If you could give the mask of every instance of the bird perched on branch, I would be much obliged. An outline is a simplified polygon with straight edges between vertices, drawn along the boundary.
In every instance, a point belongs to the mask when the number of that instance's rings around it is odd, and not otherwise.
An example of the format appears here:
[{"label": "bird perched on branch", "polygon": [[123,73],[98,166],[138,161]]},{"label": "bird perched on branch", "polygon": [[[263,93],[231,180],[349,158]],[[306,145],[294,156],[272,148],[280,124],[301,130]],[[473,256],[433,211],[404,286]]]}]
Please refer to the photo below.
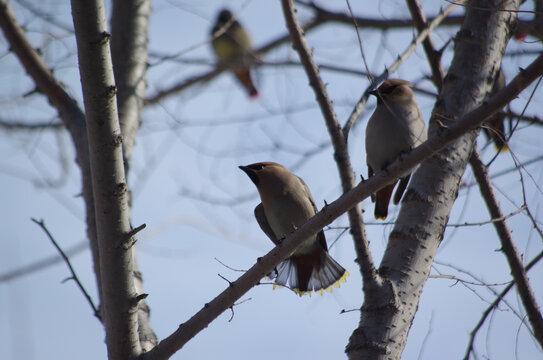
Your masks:
[{"label": "bird perched on branch", "polygon": [[[501,110],[488,117],[483,126],[483,130],[486,136],[493,141],[495,147],[498,151],[502,152],[506,152],[508,149],[507,143],[505,139],[505,123],[504,125],[505,116]],[[497,74],[492,88],[488,96],[489,97],[493,96],[499,91],[505,87],[505,78],[503,72],[500,68]]]},{"label": "bird perched on branch", "polygon": [[[380,87],[369,93],[377,97],[377,106],[367,125],[366,132],[366,150],[368,170],[368,178],[384,169],[402,154],[408,152],[419,145],[427,139],[427,131],[420,110],[409,82],[398,79],[391,79],[382,83]],[[375,204],[374,214],[376,219],[386,219],[391,196],[398,179],[391,184],[387,185],[371,197]],[[394,204],[398,204],[408,184],[411,174],[407,173],[401,178],[393,200]]]},{"label": "bird perched on branch", "polygon": [[258,92],[253,83],[250,72],[250,66],[254,61],[254,57],[252,53],[250,37],[237,20],[232,17],[232,13],[228,10],[224,9],[219,14],[216,23],[213,28],[211,34],[213,36],[212,45],[214,51],[220,62],[229,68],[247,91],[250,97],[254,97],[258,96]]},{"label": "bird perched on branch", "polygon": [[[317,213],[316,205],[307,186],[302,179],[292,173],[282,165],[271,162],[262,162],[240,167],[249,177],[256,186],[262,202],[253,210],[257,221],[263,231],[277,246],[283,238],[305,223],[306,221]],[[276,284],[289,287],[297,294],[301,296],[307,292],[317,291],[322,294],[323,289],[331,291],[334,285],[339,287],[340,282],[346,279],[349,273],[329,255],[324,233],[321,229],[318,233],[308,238],[286,259],[280,263],[272,273],[267,276],[275,279]]]}]

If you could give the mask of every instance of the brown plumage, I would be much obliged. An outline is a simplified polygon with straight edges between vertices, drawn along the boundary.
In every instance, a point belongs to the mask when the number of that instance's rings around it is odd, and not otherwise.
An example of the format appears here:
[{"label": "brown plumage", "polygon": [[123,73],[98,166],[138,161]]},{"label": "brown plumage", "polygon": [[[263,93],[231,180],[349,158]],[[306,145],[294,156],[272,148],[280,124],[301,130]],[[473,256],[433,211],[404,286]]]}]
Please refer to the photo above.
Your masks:
[{"label": "brown plumage", "polygon": [[229,68],[247,91],[250,97],[254,97],[258,96],[258,92],[252,80],[250,72],[250,63],[254,60],[252,54],[250,38],[248,34],[238,22],[232,18],[232,13],[225,9],[220,12],[216,22],[211,32],[212,36],[216,36],[212,41],[212,46],[215,53],[219,60]]},{"label": "brown plumage", "polygon": [[[409,82],[399,79],[391,79],[386,81],[377,89],[369,93],[377,97],[377,106],[367,125],[366,132],[366,150],[368,170],[368,176],[372,177],[375,173],[383,170],[403,153],[407,152],[419,145],[427,139],[426,128],[419,108]],[[386,219],[390,200],[397,180],[378,191],[371,199],[376,202],[374,214],[376,219]],[[411,174],[407,172],[399,180],[399,184],[393,199],[394,204],[398,204],[408,184]]]},{"label": "brown plumage", "polygon": [[[254,209],[255,216],[262,230],[275,244],[279,244],[282,238],[286,236],[302,225],[317,212],[317,208],[306,184],[282,165],[271,162],[262,162],[240,167],[249,177],[256,186],[262,202]],[[307,239],[293,252],[291,256],[279,264],[269,276],[275,279],[276,284],[289,287],[301,296],[303,293],[315,291],[320,292],[325,289],[331,291],[333,285],[339,286],[339,281],[345,281],[348,272],[329,255],[324,232],[321,230],[315,235]]]},{"label": "brown plumage", "polygon": [[[507,144],[505,140],[505,116],[501,110],[488,117],[483,126],[484,133],[487,137],[493,141],[496,150],[504,152],[508,150]],[[489,97],[493,96],[499,91],[505,87],[505,78],[502,70],[500,69],[497,74],[492,88],[490,94],[489,92]]]}]

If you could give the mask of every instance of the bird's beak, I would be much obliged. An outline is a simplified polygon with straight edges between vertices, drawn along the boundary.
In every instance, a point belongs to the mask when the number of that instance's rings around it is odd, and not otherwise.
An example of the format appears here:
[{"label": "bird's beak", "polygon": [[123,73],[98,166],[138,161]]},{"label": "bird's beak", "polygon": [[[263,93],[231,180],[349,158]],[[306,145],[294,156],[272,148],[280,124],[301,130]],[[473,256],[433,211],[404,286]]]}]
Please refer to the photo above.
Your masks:
[{"label": "bird's beak", "polygon": [[374,96],[378,97],[378,92],[376,89],[371,91],[370,90],[369,94]]},{"label": "bird's beak", "polygon": [[258,176],[255,171],[255,170],[247,166],[239,166],[239,168],[247,174],[251,180],[255,185],[258,185]]}]

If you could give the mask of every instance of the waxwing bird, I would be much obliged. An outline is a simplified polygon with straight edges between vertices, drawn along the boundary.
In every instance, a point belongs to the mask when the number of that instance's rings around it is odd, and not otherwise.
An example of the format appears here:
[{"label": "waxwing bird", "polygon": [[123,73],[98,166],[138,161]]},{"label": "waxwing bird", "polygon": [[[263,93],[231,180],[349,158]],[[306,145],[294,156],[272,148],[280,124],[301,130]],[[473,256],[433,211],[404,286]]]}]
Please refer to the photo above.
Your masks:
[{"label": "waxwing bird", "polygon": [[[264,233],[277,245],[286,236],[302,225],[317,212],[317,208],[309,190],[304,181],[279,164],[271,162],[262,162],[240,167],[249,177],[256,186],[262,202],[253,210],[257,221]],[[299,295],[309,292],[316,291],[321,293],[325,289],[331,291],[334,284],[338,286],[350,274],[329,255],[324,233],[321,229],[316,235],[308,238],[293,252],[291,256],[280,263],[268,277],[275,278],[275,284],[289,287]]]},{"label": "waxwing bird", "polygon": [[[382,83],[380,87],[369,93],[377,97],[377,107],[368,122],[366,129],[366,137],[365,141],[368,167],[368,177],[384,169],[402,154],[408,152],[419,145],[427,139],[427,131],[420,110],[409,82],[398,79],[391,79]],[[376,219],[386,219],[390,200],[393,190],[398,180],[378,191],[372,198],[375,203],[374,215]],[[393,200],[395,205],[399,203],[410,179],[411,173],[402,175]]]},{"label": "waxwing bird", "polygon": [[[501,110],[500,110],[488,118],[484,123],[483,130],[486,136],[491,140],[492,140],[497,151],[504,152],[508,150],[508,147],[505,138],[505,123],[504,125],[505,116]],[[505,78],[501,67],[497,74],[492,88],[489,94],[489,97],[493,96],[499,91],[505,87]]]},{"label": "waxwing bird", "polygon": [[249,35],[237,21],[233,19],[232,14],[229,10],[224,9],[220,13],[210,35],[213,35],[212,46],[214,51],[219,60],[229,68],[247,91],[250,97],[254,97],[258,96],[258,92],[253,83],[251,77],[249,65],[254,59],[251,48],[251,41]]}]

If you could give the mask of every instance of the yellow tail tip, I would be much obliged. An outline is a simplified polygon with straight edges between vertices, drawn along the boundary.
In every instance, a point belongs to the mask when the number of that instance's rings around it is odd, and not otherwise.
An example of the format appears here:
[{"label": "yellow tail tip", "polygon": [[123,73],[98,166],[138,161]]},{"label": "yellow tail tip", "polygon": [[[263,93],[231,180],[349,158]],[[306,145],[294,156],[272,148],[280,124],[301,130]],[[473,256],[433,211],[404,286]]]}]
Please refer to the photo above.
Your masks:
[{"label": "yellow tail tip", "polygon": [[494,148],[497,152],[501,153],[505,153],[509,151],[509,148],[507,144],[506,144],[502,147],[501,148],[495,144],[494,143]]},{"label": "yellow tail tip", "polygon": [[374,215],[375,219],[380,220],[384,220],[382,221],[386,220],[387,216],[382,216]]},{"label": "yellow tail tip", "polygon": [[[349,272],[346,269],[345,271],[341,278],[331,285],[326,288],[326,292],[327,291],[331,293],[334,287],[340,288],[341,281],[342,282],[346,282],[346,278],[350,276]],[[321,290],[322,292],[322,289]],[[322,293],[321,294],[322,296]]]},{"label": "yellow tail tip", "polygon": [[[342,282],[346,282],[346,278],[350,276],[349,272],[346,269],[345,271],[341,278],[326,288],[322,288],[318,290],[315,290],[315,294],[316,293],[323,295],[325,290],[330,293],[332,292],[334,287],[340,288],[340,283]],[[307,294],[311,297],[313,293],[313,290],[307,291],[303,291],[297,288],[291,288],[292,291],[297,295],[301,297],[306,294]],[[285,286],[275,283],[273,285],[273,290],[274,290],[278,287],[283,287]]]}]

